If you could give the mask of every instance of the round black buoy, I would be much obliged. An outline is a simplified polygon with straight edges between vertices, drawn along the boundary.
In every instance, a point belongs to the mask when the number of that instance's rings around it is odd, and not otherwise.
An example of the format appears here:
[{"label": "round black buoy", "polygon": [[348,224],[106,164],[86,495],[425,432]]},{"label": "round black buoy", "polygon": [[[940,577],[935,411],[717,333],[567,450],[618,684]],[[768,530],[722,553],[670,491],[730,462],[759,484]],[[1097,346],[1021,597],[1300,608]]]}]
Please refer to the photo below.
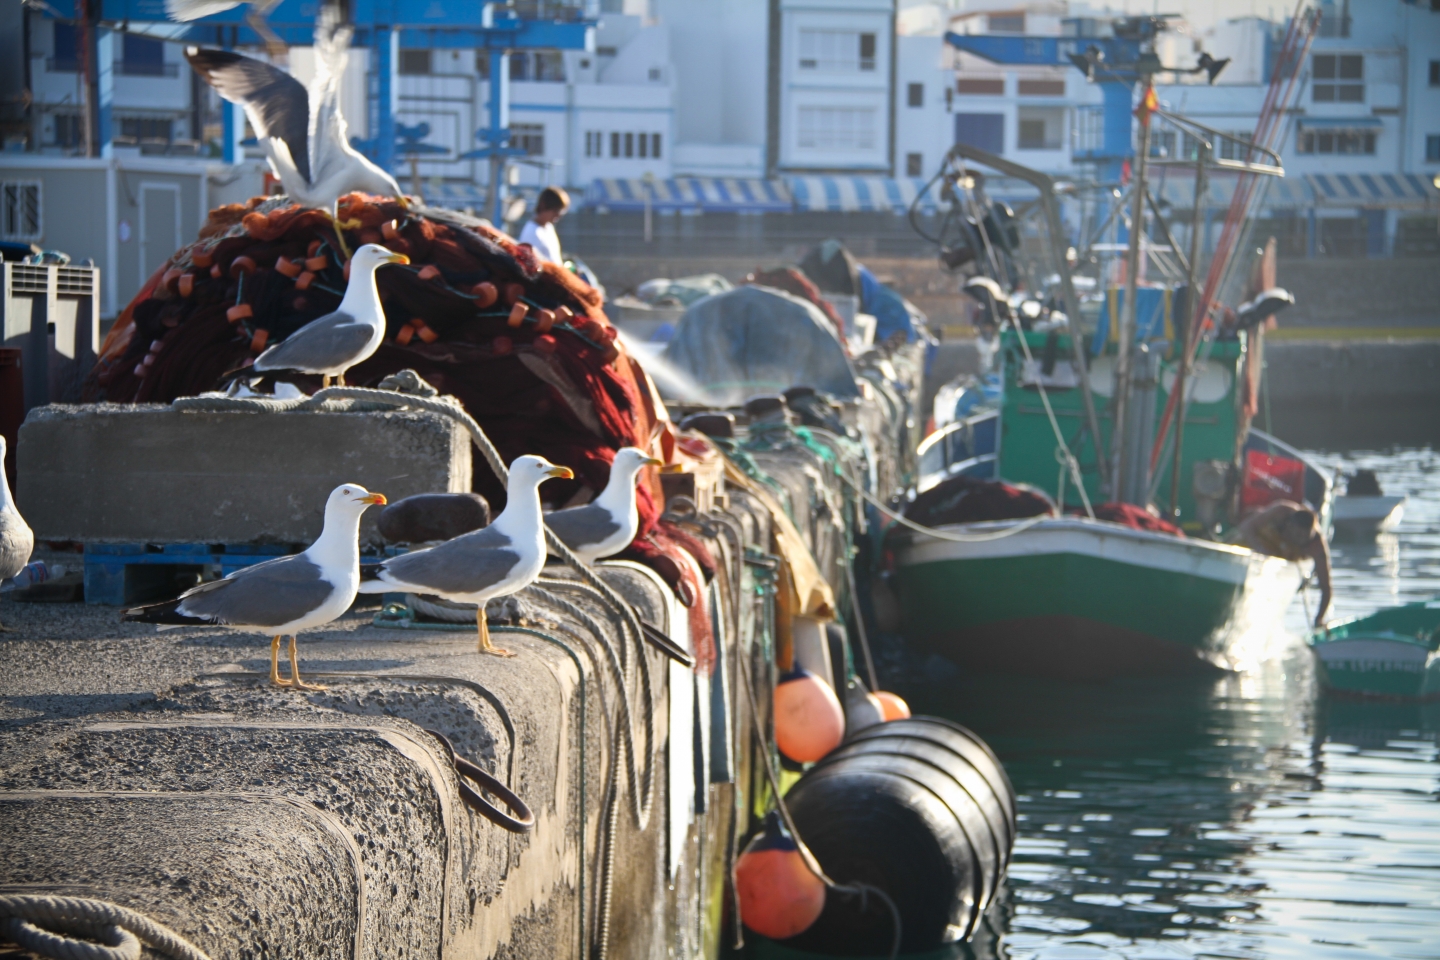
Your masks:
[{"label": "round black buoy", "polygon": [[[899,908],[903,927],[902,952],[927,951],[971,936],[995,896],[1008,864],[1015,833],[1014,791],[994,753],[974,733],[959,725],[935,718],[917,717],[878,724],[858,732],[813,768],[787,793],[787,803],[798,831],[827,874],[841,884],[862,883],[884,890]],[[894,929],[889,911],[873,897],[862,906],[857,896],[837,896],[833,890],[819,919],[805,932],[784,942],[813,952],[848,955],[883,955],[889,949]]]},{"label": "round black buoy", "polygon": [[413,495],[391,504],[380,513],[377,524],[377,530],[388,543],[417,543],[448,540],[488,525],[491,519],[488,502],[479,494],[463,492],[459,493],[434,493]]}]

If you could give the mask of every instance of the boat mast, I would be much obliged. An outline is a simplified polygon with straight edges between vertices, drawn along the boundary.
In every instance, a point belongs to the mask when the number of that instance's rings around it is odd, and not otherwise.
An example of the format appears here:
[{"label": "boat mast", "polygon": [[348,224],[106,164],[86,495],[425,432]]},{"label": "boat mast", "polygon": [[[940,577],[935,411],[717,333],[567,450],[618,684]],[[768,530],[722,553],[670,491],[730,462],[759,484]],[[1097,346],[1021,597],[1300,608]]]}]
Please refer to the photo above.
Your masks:
[{"label": "boat mast", "polygon": [[1179,496],[1186,400],[1185,395],[1191,355],[1189,344],[1204,317],[1199,314],[1201,292],[1198,288],[1198,270],[1202,229],[1200,218],[1207,181],[1206,177],[1212,144],[1203,137],[1197,137],[1198,150],[1191,221],[1190,251],[1187,265],[1187,320],[1185,333],[1179,344],[1180,362],[1173,390],[1178,399],[1176,405],[1175,437],[1168,507],[1174,523],[1180,523]]}]

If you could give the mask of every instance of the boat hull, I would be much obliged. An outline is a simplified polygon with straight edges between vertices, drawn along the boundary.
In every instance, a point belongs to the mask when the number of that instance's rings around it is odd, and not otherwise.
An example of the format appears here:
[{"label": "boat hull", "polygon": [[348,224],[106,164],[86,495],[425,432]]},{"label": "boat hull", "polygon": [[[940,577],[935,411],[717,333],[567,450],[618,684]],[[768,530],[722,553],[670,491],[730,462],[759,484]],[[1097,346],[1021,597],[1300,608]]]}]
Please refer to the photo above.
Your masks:
[{"label": "boat hull", "polygon": [[1338,640],[1312,642],[1323,684],[1332,692],[1347,696],[1383,699],[1440,699],[1440,653],[1430,650],[1427,644],[1405,637],[1362,634]]},{"label": "boat hull", "polygon": [[1406,496],[1340,496],[1333,501],[1333,524],[1337,535],[1349,537],[1364,537],[1394,530],[1403,518]]},{"label": "boat hull", "polygon": [[[897,552],[899,593],[906,637],[966,668],[1099,679],[1111,676],[1199,673],[1229,666],[1227,643],[1237,623],[1274,622],[1282,614],[1300,580],[1296,566],[1232,546],[1166,536],[1099,521],[1057,517],[999,539],[959,544],[918,536]],[[981,524],[943,529],[970,535],[1001,532],[1013,524]]]}]

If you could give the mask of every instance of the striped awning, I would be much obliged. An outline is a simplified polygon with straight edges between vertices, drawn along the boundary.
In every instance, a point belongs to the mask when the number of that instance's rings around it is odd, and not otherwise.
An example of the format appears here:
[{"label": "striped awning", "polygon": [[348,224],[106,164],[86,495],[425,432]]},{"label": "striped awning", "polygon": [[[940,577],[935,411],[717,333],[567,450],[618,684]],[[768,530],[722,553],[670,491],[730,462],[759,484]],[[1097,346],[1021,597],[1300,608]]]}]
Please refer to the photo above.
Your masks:
[{"label": "striped awning", "polygon": [[[442,181],[438,183],[422,183],[422,194],[427,205],[439,207],[485,209],[487,202],[487,191],[485,186],[469,182],[451,181]],[[402,185],[408,190],[409,183]]]},{"label": "striped awning", "polygon": [[680,177],[647,182],[640,179],[595,179],[587,189],[584,198],[585,206],[617,211],[639,211],[645,208],[648,194],[650,208],[658,211],[675,210],[697,210],[707,212],[791,212],[793,208],[790,192],[782,181],[761,179]]},{"label": "striped awning", "polygon": [[[1258,209],[1308,208],[1312,202],[1310,188],[1302,178],[1263,177],[1257,185],[1259,192]],[[1179,210],[1190,210],[1193,206],[1194,182],[1190,170],[1177,177],[1172,169],[1168,175],[1151,182],[1156,198]],[[1219,174],[1207,181],[1204,207],[1212,209],[1229,207],[1239,177],[1231,174]]]},{"label": "striped awning", "polygon": [[[834,212],[879,211],[905,213],[925,184],[924,180],[907,178],[816,176],[794,176],[789,179],[790,188],[795,200],[796,209],[803,212]],[[939,191],[931,190],[922,200],[921,208],[928,212],[935,211]]]},{"label": "striped awning", "polygon": [[1415,174],[1381,173],[1359,173],[1355,174],[1308,174],[1304,177],[1311,187],[1317,204],[1337,206],[1423,207],[1431,205],[1440,197],[1432,183]]}]

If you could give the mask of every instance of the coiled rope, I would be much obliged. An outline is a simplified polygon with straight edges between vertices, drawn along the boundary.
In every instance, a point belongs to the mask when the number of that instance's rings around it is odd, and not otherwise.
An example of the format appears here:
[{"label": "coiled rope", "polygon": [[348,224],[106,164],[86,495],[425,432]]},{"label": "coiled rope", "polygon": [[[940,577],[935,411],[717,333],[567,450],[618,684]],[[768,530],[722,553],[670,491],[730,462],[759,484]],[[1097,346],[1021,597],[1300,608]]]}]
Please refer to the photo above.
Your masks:
[{"label": "coiled rope", "polygon": [[[22,948],[52,960],[140,960],[142,942],[153,950],[175,960],[211,960],[207,954],[171,929],[133,910],[104,900],[46,895],[0,895],[0,932]],[[74,939],[82,935],[86,940]]]}]

